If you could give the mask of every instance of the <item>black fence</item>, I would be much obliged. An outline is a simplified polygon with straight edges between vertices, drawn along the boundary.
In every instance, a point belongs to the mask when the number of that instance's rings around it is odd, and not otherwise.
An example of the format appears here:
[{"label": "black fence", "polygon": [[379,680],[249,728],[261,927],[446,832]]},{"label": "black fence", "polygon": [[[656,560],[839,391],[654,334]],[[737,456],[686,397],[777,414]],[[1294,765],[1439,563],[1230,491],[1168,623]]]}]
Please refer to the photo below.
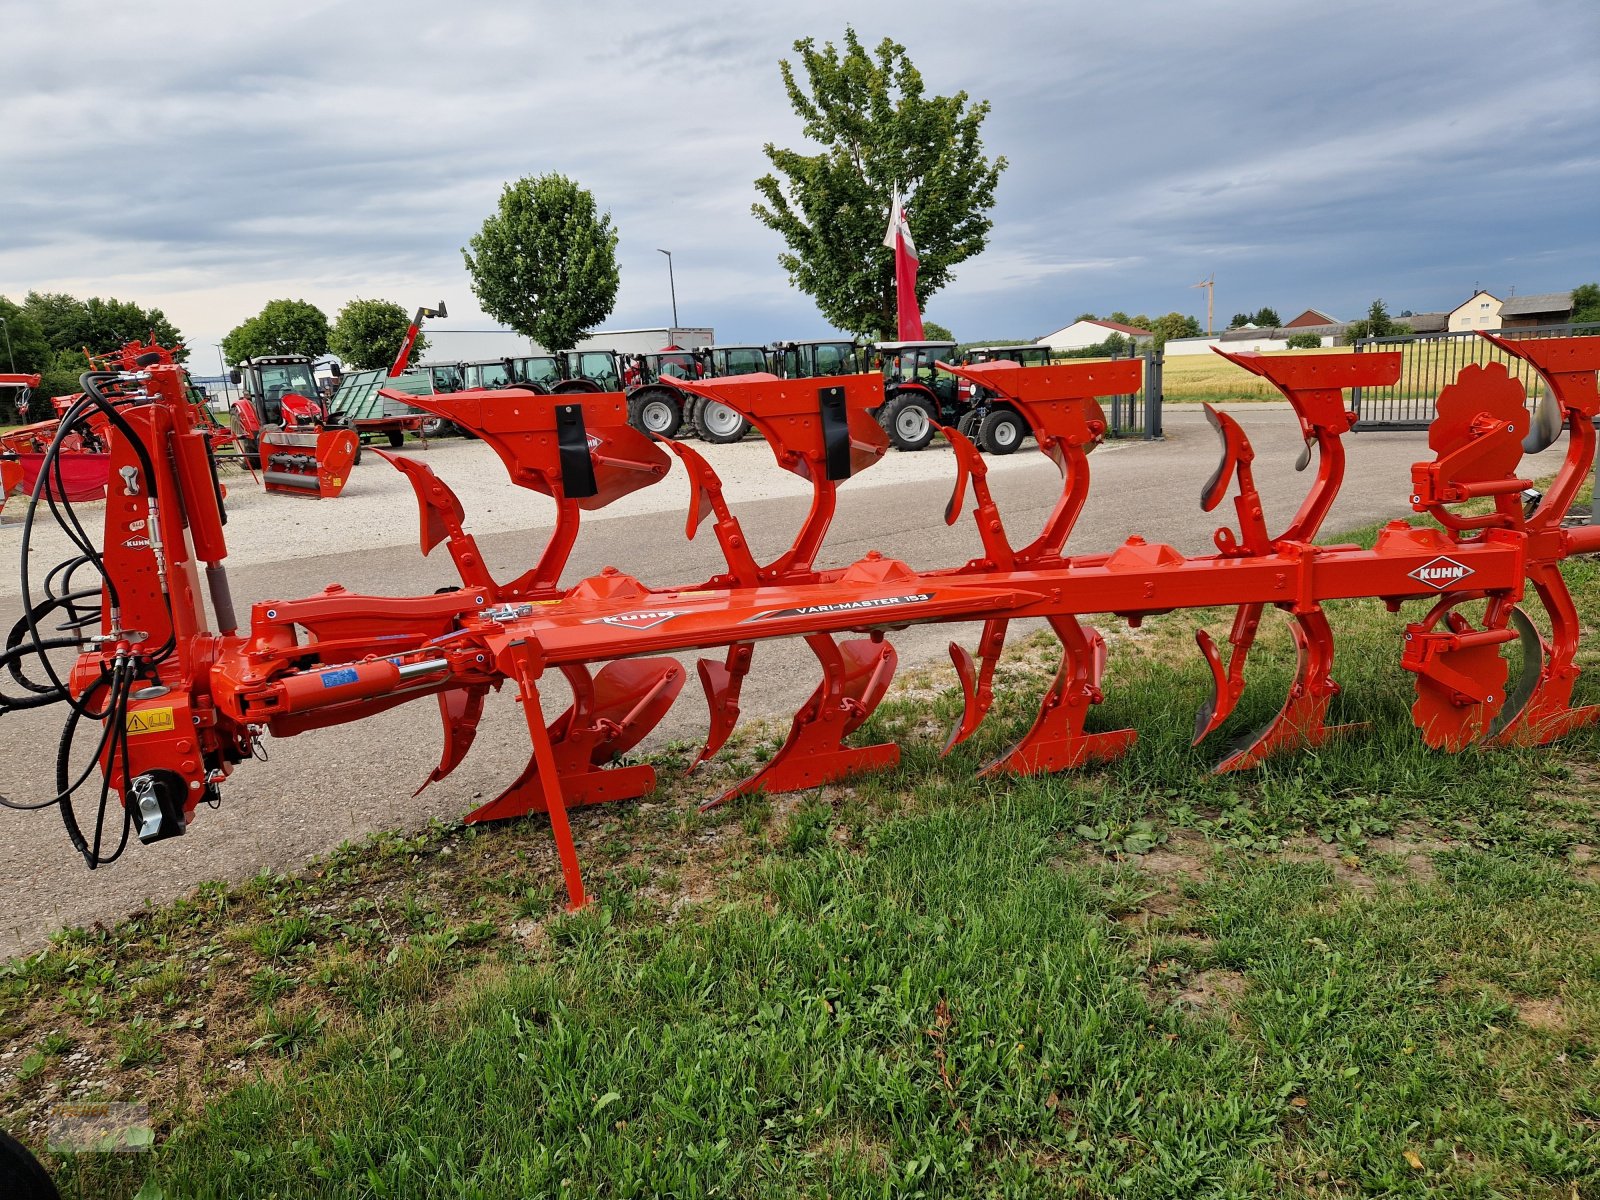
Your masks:
[{"label": "black fence", "polygon": [[[1100,401],[1108,421],[1107,436],[1113,438],[1139,437],[1147,441],[1162,439],[1163,354],[1156,349],[1137,355],[1143,362],[1143,386],[1139,392],[1121,396],[1101,397]],[[1113,360],[1126,356],[1113,354]]]},{"label": "black fence", "polygon": [[[1357,352],[1399,350],[1403,353],[1401,379],[1388,387],[1352,389],[1352,399],[1358,414],[1355,431],[1386,429],[1425,429],[1434,418],[1436,397],[1464,366],[1476,363],[1500,362],[1523,383],[1530,408],[1544,390],[1542,380],[1529,364],[1506,354],[1473,331],[1359,339],[1352,344]],[[1502,329],[1494,333],[1509,340],[1600,333],[1600,324],[1566,325]]]}]

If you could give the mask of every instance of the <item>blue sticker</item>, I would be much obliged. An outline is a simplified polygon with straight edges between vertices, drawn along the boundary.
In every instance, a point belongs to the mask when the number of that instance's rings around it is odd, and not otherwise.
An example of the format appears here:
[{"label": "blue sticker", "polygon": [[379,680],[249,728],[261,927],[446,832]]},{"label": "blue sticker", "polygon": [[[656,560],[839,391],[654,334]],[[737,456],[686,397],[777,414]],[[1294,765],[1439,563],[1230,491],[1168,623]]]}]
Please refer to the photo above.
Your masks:
[{"label": "blue sticker", "polygon": [[359,678],[357,670],[353,668],[344,668],[321,673],[321,682],[326,689],[356,683]]}]

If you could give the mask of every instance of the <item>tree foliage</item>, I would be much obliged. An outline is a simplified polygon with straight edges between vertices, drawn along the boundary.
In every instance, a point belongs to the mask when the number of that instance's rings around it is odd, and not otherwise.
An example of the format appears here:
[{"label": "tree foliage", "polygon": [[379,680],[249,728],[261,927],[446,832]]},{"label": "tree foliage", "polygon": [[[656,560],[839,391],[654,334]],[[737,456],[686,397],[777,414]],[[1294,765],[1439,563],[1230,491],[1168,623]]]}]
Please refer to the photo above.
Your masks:
[{"label": "tree foliage", "polygon": [[615,253],[618,237],[609,213],[600,213],[592,194],[564,175],[552,173],[506,184],[495,213],[488,217],[463,253],[473,288],[485,312],[555,354],[569,349],[613,311],[620,278]]},{"label": "tree foliage", "polygon": [[[154,341],[177,349],[180,360],[188,356],[180,333],[158,308],[147,309],[133,302],[99,297],[82,300],[68,294],[29,292],[21,305],[0,296],[0,317],[5,318],[11,342],[11,359],[0,357],[0,370],[8,371],[14,358],[17,372],[42,375],[39,393],[50,397],[78,392],[78,378],[89,366],[85,353],[106,353],[131,340]],[[0,353],[4,352],[4,338],[0,335]]]},{"label": "tree foliage", "polygon": [[1569,320],[1573,323],[1585,323],[1600,322],[1600,284],[1590,283],[1573,288],[1571,295],[1572,310]]},{"label": "tree foliage", "polygon": [[1244,327],[1252,322],[1252,318],[1250,314],[1246,313],[1235,313],[1231,318],[1226,329],[1235,329]]},{"label": "tree foliage", "polygon": [[[390,367],[404,340],[412,318],[398,303],[382,300],[353,299],[342,307],[330,331],[327,349],[348,366],[358,370]],[[412,361],[419,361],[428,346],[426,335],[419,333],[412,351]]]},{"label": "tree foliage", "polygon": [[1316,333],[1304,332],[1295,332],[1287,340],[1287,346],[1291,349],[1310,349],[1319,348],[1322,344],[1322,337]]},{"label": "tree foliage", "polygon": [[783,238],[789,249],[778,256],[793,284],[814,298],[822,314],[837,327],[871,337],[893,336],[897,326],[893,251],[881,245],[894,189],[907,196],[909,220],[919,259],[917,294],[919,307],[951,280],[953,267],[983,250],[992,222],[988,216],[1005,157],[985,158],[980,131],[990,105],[959,92],[952,96],[926,96],[922,77],[902,46],[887,37],[869,55],[852,28],[846,28],[842,50],[829,41],[819,51],[810,37],[794,43],[804,83],[789,60],[779,62],[783,83],[807,138],[823,148],[812,155],[766,143],[764,151],[774,169],[754,182],[762,201],[752,205],[752,214]]},{"label": "tree foliage", "polygon": [[925,339],[931,341],[955,341],[954,336],[948,328],[938,323],[924,320],[923,325]]},{"label": "tree foliage", "polygon": [[1382,298],[1373,301],[1369,308],[1367,318],[1349,323],[1344,334],[1347,344],[1353,344],[1357,339],[1365,338],[1394,336],[1406,332],[1405,327],[1398,325],[1390,316]]},{"label": "tree foliage", "polygon": [[303,300],[280,299],[268,302],[260,313],[237,326],[223,338],[222,344],[228,363],[235,364],[246,358],[264,355],[301,354],[314,357],[327,353],[330,330],[326,314],[315,305]]},{"label": "tree foliage", "polygon": [[1252,319],[1257,326],[1263,328],[1276,328],[1282,325],[1280,316],[1274,308],[1263,306]]},{"label": "tree foliage", "polygon": [[1201,336],[1202,331],[1197,319],[1174,311],[1155,319],[1143,328],[1149,328],[1154,334],[1156,346],[1160,347],[1170,339]]}]

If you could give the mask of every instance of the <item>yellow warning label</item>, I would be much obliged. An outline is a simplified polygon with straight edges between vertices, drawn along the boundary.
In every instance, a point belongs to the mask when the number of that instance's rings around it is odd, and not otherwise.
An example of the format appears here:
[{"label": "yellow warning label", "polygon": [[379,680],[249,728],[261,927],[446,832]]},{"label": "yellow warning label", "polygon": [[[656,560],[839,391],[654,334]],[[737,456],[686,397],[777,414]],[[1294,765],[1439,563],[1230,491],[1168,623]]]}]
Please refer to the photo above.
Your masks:
[{"label": "yellow warning label", "polygon": [[128,713],[126,717],[126,729],[129,736],[157,732],[170,732],[175,728],[174,713],[171,707],[143,709]]}]

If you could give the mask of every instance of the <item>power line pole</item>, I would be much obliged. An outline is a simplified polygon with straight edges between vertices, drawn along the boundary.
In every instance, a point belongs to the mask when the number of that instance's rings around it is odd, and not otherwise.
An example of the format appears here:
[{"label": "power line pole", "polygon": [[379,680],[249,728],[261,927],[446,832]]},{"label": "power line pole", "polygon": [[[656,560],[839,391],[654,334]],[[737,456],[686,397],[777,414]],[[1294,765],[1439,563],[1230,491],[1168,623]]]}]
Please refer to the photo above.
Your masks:
[{"label": "power line pole", "polygon": [[669,268],[669,287],[671,291],[672,313],[672,323],[675,330],[678,326],[678,318],[675,293],[675,282],[672,253],[670,250],[658,249],[658,251],[666,256]]}]

